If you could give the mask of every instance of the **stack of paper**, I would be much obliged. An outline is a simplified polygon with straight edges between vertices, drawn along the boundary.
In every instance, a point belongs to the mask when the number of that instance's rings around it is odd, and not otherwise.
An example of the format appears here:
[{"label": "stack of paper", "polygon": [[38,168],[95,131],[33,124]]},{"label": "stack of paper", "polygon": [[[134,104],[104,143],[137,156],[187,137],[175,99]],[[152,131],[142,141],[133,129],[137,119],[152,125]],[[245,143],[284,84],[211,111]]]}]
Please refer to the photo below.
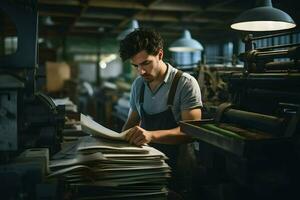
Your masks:
[{"label": "stack of paper", "polygon": [[117,133],[103,127],[85,116],[82,116],[81,120],[82,124],[82,129],[91,134],[91,136],[85,136],[71,146],[53,158],[57,160],[52,160],[50,166],[52,172],[48,177],[63,177],[66,182],[73,186],[77,186],[78,195],[79,199],[166,199],[166,189],[167,181],[170,176],[170,168],[165,162],[166,156],[161,152],[149,146],[145,146],[139,147],[131,145],[123,140],[125,133]]},{"label": "stack of paper", "polygon": [[71,112],[69,111],[76,112],[77,112],[77,105],[75,105],[68,97],[66,98],[59,98],[53,99],[54,102],[56,106],[60,105],[64,105],[65,107],[66,112]]}]

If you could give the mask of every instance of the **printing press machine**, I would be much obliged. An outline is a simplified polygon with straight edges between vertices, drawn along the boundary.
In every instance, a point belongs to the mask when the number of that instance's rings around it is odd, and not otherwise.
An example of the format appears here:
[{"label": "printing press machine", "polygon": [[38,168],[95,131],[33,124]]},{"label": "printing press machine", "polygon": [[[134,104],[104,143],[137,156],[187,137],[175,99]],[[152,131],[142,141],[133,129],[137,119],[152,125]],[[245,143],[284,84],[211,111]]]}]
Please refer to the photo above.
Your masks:
[{"label": "printing press machine", "polygon": [[1,199],[39,199],[43,198],[54,199],[56,194],[54,185],[48,185],[43,182],[48,169],[49,156],[60,150],[61,133],[64,123],[65,112],[64,106],[56,106],[50,97],[36,90],[37,72],[38,66],[37,57],[38,49],[37,44],[38,28],[37,1],[32,0],[14,1],[0,0],[0,11],[10,17],[11,21],[15,24],[17,30],[18,44],[17,50],[14,54],[6,55],[0,58],[0,181]]},{"label": "printing press machine", "polygon": [[300,53],[300,44],[292,44],[273,46],[261,48],[255,48],[257,40],[292,34],[293,33],[280,33],[280,34],[255,37],[248,35],[245,39],[245,52],[238,56],[244,63],[243,71],[228,73],[225,78],[229,88],[230,101],[219,105],[214,111],[212,119],[204,119],[200,121],[186,121],[180,122],[181,131],[192,136],[197,140],[197,166],[193,173],[193,190],[196,196],[206,199],[287,199],[298,199],[300,194],[296,191],[299,185],[299,166],[300,142],[299,138],[300,126],[300,67],[299,63]]}]

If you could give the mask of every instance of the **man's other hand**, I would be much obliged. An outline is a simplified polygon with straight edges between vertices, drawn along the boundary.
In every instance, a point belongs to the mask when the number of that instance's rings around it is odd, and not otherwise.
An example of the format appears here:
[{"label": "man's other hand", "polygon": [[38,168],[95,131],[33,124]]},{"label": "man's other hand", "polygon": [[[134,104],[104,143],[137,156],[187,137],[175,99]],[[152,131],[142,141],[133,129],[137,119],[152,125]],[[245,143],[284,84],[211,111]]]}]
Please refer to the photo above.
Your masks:
[{"label": "man's other hand", "polygon": [[150,143],[152,140],[152,133],[151,131],[147,131],[139,126],[135,126],[129,130],[125,137],[125,139],[131,144],[133,144],[138,146],[142,146],[142,145]]}]

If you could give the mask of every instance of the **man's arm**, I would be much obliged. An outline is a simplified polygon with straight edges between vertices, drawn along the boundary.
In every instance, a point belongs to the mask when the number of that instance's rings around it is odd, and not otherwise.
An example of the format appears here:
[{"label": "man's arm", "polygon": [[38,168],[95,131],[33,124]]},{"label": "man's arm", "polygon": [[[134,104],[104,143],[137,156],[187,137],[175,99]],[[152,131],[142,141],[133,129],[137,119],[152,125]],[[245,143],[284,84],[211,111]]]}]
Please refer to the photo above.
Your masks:
[{"label": "man's arm", "polygon": [[[173,129],[166,130],[148,131],[136,125],[127,133],[126,138],[127,141],[138,146],[152,142],[156,143],[171,144],[177,144],[191,141],[191,138],[180,131],[180,127],[177,127]],[[181,114],[182,120],[200,120],[201,118],[201,111],[200,107],[195,109],[181,111],[183,112]]]},{"label": "man's arm", "polygon": [[124,131],[137,125],[140,123],[140,119],[139,115],[137,111],[133,111],[131,108],[129,111],[129,114],[125,123],[122,129],[122,131]]}]

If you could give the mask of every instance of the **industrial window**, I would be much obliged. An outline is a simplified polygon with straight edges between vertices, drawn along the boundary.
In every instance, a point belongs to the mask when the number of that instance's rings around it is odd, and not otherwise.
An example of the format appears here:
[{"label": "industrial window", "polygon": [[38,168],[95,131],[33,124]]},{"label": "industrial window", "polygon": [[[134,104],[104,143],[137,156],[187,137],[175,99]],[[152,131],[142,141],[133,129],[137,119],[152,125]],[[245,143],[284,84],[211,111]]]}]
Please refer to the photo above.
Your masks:
[{"label": "industrial window", "polygon": [[[122,73],[122,62],[120,58],[115,53],[96,55],[98,54],[85,54],[81,53],[83,54],[75,54],[74,57],[74,61],[78,63],[79,65],[79,75],[81,80],[87,81],[92,83],[96,82],[98,75],[102,79],[116,78],[117,77]],[[99,73],[97,76],[96,69],[98,67],[100,68]]]},{"label": "industrial window", "polygon": [[[292,44],[299,43],[300,41],[300,33],[293,33],[295,34],[281,36],[270,38],[258,40],[255,42],[256,48],[260,48],[270,46],[275,46],[288,44]],[[286,61],[291,60],[288,58],[277,58],[279,59],[274,59],[274,61]]]},{"label": "industrial window", "polygon": [[5,53],[5,55],[7,55],[15,53],[17,49],[18,43],[18,38],[16,37],[5,37],[4,41],[5,49],[4,47]]},{"label": "industrial window", "polygon": [[218,58],[220,54],[220,49],[219,45],[215,44],[208,44],[205,49],[205,59],[207,64],[214,64],[219,63]]},{"label": "industrial window", "polygon": [[178,68],[184,69],[185,68],[197,67],[198,66],[200,61],[201,61],[201,51],[196,51],[194,52],[172,52],[172,56],[173,60],[172,64]]},{"label": "industrial window", "polygon": [[223,63],[226,64],[230,64],[232,63],[233,47],[233,43],[231,42],[227,42],[229,43],[225,43],[223,46]]},{"label": "industrial window", "polygon": [[205,53],[206,63],[209,64],[220,64],[231,65],[232,61],[233,49],[233,43],[231,42],[226,42],[222,44],[211,44],[207,45],[205,49]]},{"label": "industrial window", "polygon": [[270,46],[282,45],[287,44],[299,43],[300,41],[300,33],[295,34],[289,35],[274,37],[273,38],[261,39],[256,41],[256,48],[260,48]]}]

